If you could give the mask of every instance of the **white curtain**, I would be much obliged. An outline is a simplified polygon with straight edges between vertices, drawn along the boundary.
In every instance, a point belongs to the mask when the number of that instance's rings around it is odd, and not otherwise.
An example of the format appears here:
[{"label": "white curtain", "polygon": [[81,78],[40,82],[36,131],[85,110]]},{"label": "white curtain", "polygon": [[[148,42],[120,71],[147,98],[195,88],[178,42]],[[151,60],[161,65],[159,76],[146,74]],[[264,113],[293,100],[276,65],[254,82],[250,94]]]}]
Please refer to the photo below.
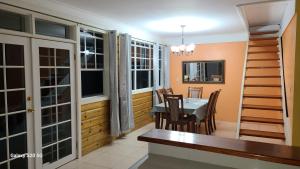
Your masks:
[{"label": "white curtain", "polygon": [[118,66],[117,47],[117,38],[116,31],[109,31],[108,35],[109,47],[109,64],[110,70],[109,68],[110,82],[110,117],[111,135],[114,136],[119,136],[121,133],[120,126],[119,107],[119,101],[118,82],[119,82],[118,75]]},{"label": "white curtain", "polygon": [[164,73],[164,87],[167,88],[171,87],[170,84],[170,47],[168,46],[166,46],[163,51],[165,52],[163,52],[164,62],[164,66],[165,70]]},{"label": "white curtain", "polygon": [[132,87],[131,66],[131,36],[127,34],[120,34],[119,37],[119,84],[120,106],[120,111],[119,109],[120,115],[121,131],[122,133],[127,132],[131,129],[135,128],[134,127],[134,120],[132,108]]},{"label": "white curtain", "polygon": [[157,44],[154,44],[153,49],[153,83],[154,81],[153,86],[153,105],[159,104],[158,103],[158,97],[156,96],[156,92],[155,92],[159,87],[159,60],[158,62],[159,56],[159,44],[155,43]]}]

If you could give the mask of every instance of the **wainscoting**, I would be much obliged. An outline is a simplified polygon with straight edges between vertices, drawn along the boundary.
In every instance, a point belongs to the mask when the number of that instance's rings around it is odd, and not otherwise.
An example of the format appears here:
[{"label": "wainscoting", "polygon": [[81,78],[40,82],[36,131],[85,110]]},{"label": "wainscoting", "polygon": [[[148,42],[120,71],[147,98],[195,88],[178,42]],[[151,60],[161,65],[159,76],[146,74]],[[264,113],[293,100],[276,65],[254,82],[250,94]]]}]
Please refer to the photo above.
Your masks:
[{"label": "wainscoting", "polygon": [[81,125],[82,131],[82,155],[86,155],[88,153],[101,147],[106,144],[110,143],[112,139],[110,135],[109,134],[109,128],[110,124],[109,113],[110,108],[109,107],[109,101],[100,101],[102,102],[98,102],[84,105],[81,106],[82,116],[81,114],[82,121]]},{"label": "wainscoting", "polygon": [[147,93],[136,94],[132,96],[133,102],[133,110],[134,114],[135,128],[134,130],[138,129],[152,122],[153,120],[149,113],[151,111],[153,103],[152,102],[153,98],[152,97],[152,92],[145,92]]},{"label": "wainscoting", "polygon": [[[110,127],[110,110],[109,101],[103,101],[82,105],[81,108],[81,112],[82,112],[81,116],[82,120],[81,125],[82,131],[81,129],[82,135],[82,154],[83,156],[105,145],[110,143],[114,139],[109,135]],[[152,122],[153,120],[149,113],[152,108],[152,92],[147,92],[145,93],[136,94],[132,96],[133,102],[133,107],[135,126],[134,131]]]}]

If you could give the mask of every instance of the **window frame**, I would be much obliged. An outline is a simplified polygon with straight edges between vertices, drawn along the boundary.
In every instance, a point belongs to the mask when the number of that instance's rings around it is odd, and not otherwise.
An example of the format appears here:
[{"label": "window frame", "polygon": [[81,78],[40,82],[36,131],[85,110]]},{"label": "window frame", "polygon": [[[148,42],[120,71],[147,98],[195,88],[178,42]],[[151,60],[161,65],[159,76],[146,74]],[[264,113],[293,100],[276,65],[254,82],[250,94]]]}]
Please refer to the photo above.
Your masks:
[{"label": "window frame", "polygon": [[10,34],[20,36],[26,36],[24,37],[32,36],[33,32],[32,20],[33,20],[32,14],[33,13],[27,10],[22,9],[15,7],[9,6],[11,5],[1,4],[0,6],[0,10],[1,10],[17,14],[25,16],[25,30],[24,32],[20,31],[18,31],[7,29],[0,28],[0,33],[6,34]]},{"label": "window frame", "polygon": [[[61,19],[38,13],[33,13],[32,16],[32,30],[33,36],[34,36],[41,39],[44,39],[57,40],[72,43],[77,43],[76,39],[77,35],[76,31],[77,31],[76,27],[78,27],[77,23],[75,22],[69,21],[62,19]],[[67,27],[68,31],[68,38],[64,38],[60,37],[51,36],[39,34],[37,34],[36,29],[36,21],[39,20],[40,20],[56,24],[59,24]]]},{"label": "window frame", "polygon": [[[43,39],[62,42],[71,43],[76,45],[77,41],[77,28],[78,23],[64,19],[62,19],[45,14],[36,12],[29,10],[23,9],[9,5],[5,4],[1,4],[0,6],[0,10],[2,10],[22,15],[26,16],[25,17],[25,32],[23,32],[12,30],[0,28],[0,33],[26,37],[32,38]],[[35,19],[39,19],[64,25],[69,27],[69,33],[70,37],[68,39],[51,36],[36,34],[35,27]]]},{"label": "window frame", "polygon": [[[131,46],[130,50],[132,50],[132,46],[133,47],[133,51],[131,51],[132,55],[131,53],[131,59],[133,59],[133,65],[131,65],[131,74],[133,71],[134,75],[133,77],[132,75],[132,83],[133,81],[132,88],[132,93],[134,94],[144,92],[152,91],[154,83],[153,78],[154,71],[153,66],[153,62],[154,44],[152,43],[147,42],[135,39],[132,39],[131,42]],[[145,88],[143,88],[137,89],[137,72],[139,71],[147,71],[148,73],[148,86]],[[137,47],[138,47],[141,49],[146,49],[145,54],[147,54],[147,50],[149,50],[149,54],[148,58],[146,57],[137,57]],[[145,65],[148,66],[148,68],[137,68],[137,59],[139,59],[148,60],[148,64]],[[139,45],[136,43],[142,44],[144,45]]]},{"label": "window frame", "polygon": [[159,79],[158,86],[159,88],[163,88],[163,87],[165,84],[165,63],[164,65],[165,61],[165,46],[163,45],[159,45],[158,64],[159,62],[158,69]]},{"label": "window frame", "polygon": [[[65,24],[61,23],[48,20],[39,18],[35,18],[34,22],[35,26],[35,34],[40,36],[44,36],[57,38],[66,39],[68,40],[72,38],[71,37],[72,26]],[[64,27],[65,34],[64,37],[62,37],[59,35],[51,35],[46,31],[42,32],[38,32],[38,23],[41,24],[41,23],[45,24],[45,23],[50,25],[54,25]],[[39,26],[41,26],[40,24]]]},{"label": "window frame", "polygon": [[[91,103],[105,100],[109,100],[109,78],[108,80],[109,74],[109,60],[107,54],[108,47],[107,38],[107,32],[103,30],[83,25],[78,25],[77,34],[78,39],[77,44],[77,48],[78,54],[77,58],[78,79],[77,84],[78,82],[78,94],[80,98],[80,103],[83,104],[87,104]],[[81,41],[80,34],[82,33],[79,31],[83,29],[95,33],[103,34],[102,35],[103,37],[101,38],[103,42],[103,53],[99,53],[99,54],[103,56],[103,68],[96,68],[96,56],[98,53],[96,53],[96,48],[95,49],[95,52],[91,52],[94,54],[95,58],[95,69],[88,69],[85,66],[85,70],[81,67],[81,54],[85,52],[81,52],[81,46],[80,39]],[[83,97],[82,94],[82,84],[81,79],[82,81],[81,72],[84,71],[94,71],[98,70],[103,72],[102,81],[103,87],[103,91],[101,94],[93,96],[87,97]],[[101,39],[99,38],[95,38],[95,47],[96,47],[96,43],[96,39]],[[86,37],[85,39],[85,45],[86,45]],[[87,61],[85,58],[85,63],[87,63]],[[85,50],[86,50],[86,46],[85,46]]]}]

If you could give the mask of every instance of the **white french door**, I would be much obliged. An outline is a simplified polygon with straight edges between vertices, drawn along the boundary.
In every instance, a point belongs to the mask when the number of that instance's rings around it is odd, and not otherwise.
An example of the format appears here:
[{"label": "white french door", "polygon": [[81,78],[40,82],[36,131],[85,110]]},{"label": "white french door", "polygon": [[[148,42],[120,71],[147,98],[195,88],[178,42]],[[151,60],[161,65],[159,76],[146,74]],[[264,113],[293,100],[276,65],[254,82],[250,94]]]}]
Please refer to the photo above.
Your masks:
[{"label": "white french door", "polygon": [[[30,154],[34,152],[33,141],[33,121],[32,100],[32,87],[30,47],[30,43],[29,38],[0,34],[0,169],[34,169],[34,158],[29,158],[25,156],[28,152]],[[24,158],[20,156],[22,154]]]},{"label": "white french door", "polygon": [[41,153],[44,157],[40,158],[36,158],[36,168],[56,168],[76,158],[76,130],[75,97],[74,86],[75,82],[74,75],[74,45],[72,44],[60,42],[35,39],[32,39],[32,55],[33,59],[32,63],[33,67],[33,85],[35,117],[35,128],[35,148],[37,153]]},{"label": "white french door", "polygon": [[30,44],[30,38],[0,34],[0,169],[27,169],[56,168],[76,158],[76,153],[75,96],[74,87],[75,82],[74,73],[74,45],[66,43],[51,41],[32,39]]}]

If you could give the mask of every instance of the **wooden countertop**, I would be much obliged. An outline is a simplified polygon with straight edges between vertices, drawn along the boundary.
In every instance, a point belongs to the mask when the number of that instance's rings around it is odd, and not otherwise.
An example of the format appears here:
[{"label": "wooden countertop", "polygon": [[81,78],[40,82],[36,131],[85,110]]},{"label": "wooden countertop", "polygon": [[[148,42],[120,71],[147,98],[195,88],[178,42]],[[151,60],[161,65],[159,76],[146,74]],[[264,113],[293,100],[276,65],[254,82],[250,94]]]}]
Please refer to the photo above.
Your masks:
[{"label": "wooden countertop", "polygon": [[183,132],[164,130],[154,129],[138,137],[138,141],[144,141],[148,142],[179,147],[194,149],[223,154],[241,157],[266,161],[285,164],[291,165],[300,166],[300,148],[296,147],[256,142],[250,141],[246,141],[234,139],[224,138],[213,136],[203,135]]}]

